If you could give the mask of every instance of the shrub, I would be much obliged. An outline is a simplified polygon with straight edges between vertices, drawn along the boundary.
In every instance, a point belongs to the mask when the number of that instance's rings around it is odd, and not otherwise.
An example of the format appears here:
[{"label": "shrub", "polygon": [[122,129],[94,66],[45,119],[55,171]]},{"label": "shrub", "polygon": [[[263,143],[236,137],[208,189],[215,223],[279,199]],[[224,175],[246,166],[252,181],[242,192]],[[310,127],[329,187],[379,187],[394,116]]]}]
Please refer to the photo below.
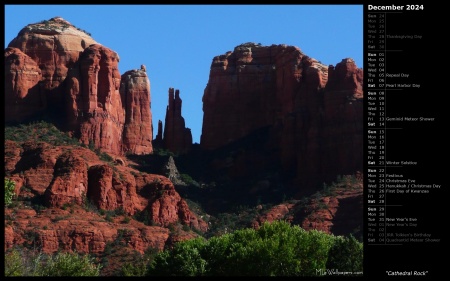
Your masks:
[{"label": "shrub", "polygon": [[181,174],[180,176],[182,181],[186,183],[187,184],[193,185],[195,182],[190,175],[186,174]]},{"label": "shrub", "polygon": [[58,253],[55,255],[51,255],[40,253],[24,252],[16,249],[12,249],[5,253],[5,276],[100,276],[100,266],[95,265],[93,260],[87,255],[82,256],[76,253]]},{"label": "shrub", "polygon": [[345,237],[341,236],[336,237],[334,244],[330,250],[329,254],[329,258],[327,262],[327,269],[337,269],[344,272],[354,272],[354,273],[363,271],[363,244],[357,240],[354,236],[350,235],[349,237]]},{"label": "shrub", "polygon": [[95,151],[97,155],[98,155],[100,160],[107,162],[112,162],[110,163],[114,162],[114,158],[109,155],[109,154],[105,152],[101,152],[100,150],[97,150]]},{"label": "shrub", "polygon": [[84,255],[82,256],[76,253],[62,253],[60,252],[53,256],[49,256],[46,263],[41,263],[37,270],[36,275],[39,276],[100,276],[100,266],[95,265],[93,259],[88,256],[90,255]]},{"label": "shrub", "polygon": [[145,275],[147,271],[147,264],[142,260],[141,260],[137,262],[128,262],[123,265],[122,266],[119,272],[120,277],[121,276],[145,276]]},{"label": "shrub", "polygon": [[131,218],[129,216],[125,216],[122,222],[128,224],[130,222]]},{"label": "shrub", "polygon": [[80,146],[80,143],[78,139],[70,137],[66,134],[62,132],[54,125],[45,121],[36,121],[26,124],[21,124],[17,126],[5,126],[5,140],[10,140],[18,142],[29,141],[39,142],[43,141],[53,145],[73,145]]},{"label": "shrub", "polygon": [[14,250],[5,253],[5,277],[18,276],[24,276],[24,269],[21,255],[20,254],[16,249],[12,249]]},{"label": "shrub", "polygon": [[5,202],[5,206],[8,207],[12,202],[12,200],[15,194],[14,189],[15,191],[15,182],[6,178],[4,180],[5,183],[4,188]]}]

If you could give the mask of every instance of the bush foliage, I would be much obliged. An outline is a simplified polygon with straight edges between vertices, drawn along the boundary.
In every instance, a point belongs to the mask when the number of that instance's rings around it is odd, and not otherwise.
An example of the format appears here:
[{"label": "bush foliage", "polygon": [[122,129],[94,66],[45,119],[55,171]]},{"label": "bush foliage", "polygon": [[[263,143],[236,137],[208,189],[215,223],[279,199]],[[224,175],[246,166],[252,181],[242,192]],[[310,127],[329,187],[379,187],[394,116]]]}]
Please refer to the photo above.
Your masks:
[{"label": "bush foliage", "polygon": [[57,129],[56,126],[51,123],[43,121],[37,121],[27,124],[22,124],[15,126],[5,126],[5,140],[10,140],[18,142],[30,141],[39,142],[46,142],[53,145],[74,145],[81,146],[80,142],[76,139],[70,137],[66,134]]},{"label": "bush foliage", "polygon": [[6,207],[10,205],[15,194],[14,189],[15,191],[15,182],[6,178],[4,180],[4,187],[5,205]]},{"label": "bush foliage", "polygon": [[80,255],[77,253],[65,253],[59,252],[54,255],[49,255],[40,253],[32,256],[27,256],[27,254],[16,249],[13,249],[5,253],[5,276],[100,276],[100,266],[96,265],[93,259],[88,255]]},{"label": "bush foliage", "polygon": [[362,271],[362,244],[352,237],[346,238],[327,234],[316,230],[306,231],[298,226],[292,226],[286,222],[265,223],[257,230],[249,228],[240,230],[207,240],[200,238],[176,243],[173,249],[164,251],[158,254],[150,265],[146,275],[185,276],[314,276],[321,270],[325,270],[330,266],[341,271]]}]

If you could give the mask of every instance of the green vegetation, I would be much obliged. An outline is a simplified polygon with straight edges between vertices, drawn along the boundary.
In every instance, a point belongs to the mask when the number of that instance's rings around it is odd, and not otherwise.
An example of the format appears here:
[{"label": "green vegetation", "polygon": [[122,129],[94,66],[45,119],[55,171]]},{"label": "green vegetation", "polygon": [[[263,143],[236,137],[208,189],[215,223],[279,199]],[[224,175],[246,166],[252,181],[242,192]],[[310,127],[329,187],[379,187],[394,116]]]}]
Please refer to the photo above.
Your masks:
[{"label": "green vegetation", "polygon": [[5,207],[8,207],[12,202],[12,200],[15,194],[14,192],[15,186],[15,182],[6,178],[4,179],[5,185],[4,185],[5,203]]},{"label": "green vegetation", "polygon": [[53,124],[43,121],[37,121],[26,124],[21,124],[17,126],[5,126],[5,140],[9,140],[19,142],[31,141],[36,142],[45,142],[56,146],[67,145],[75,145],[80,146],[80,143],[77,139],[69,137],[68,135],[62,132],[58,129]]},{"label": "green vegetation", "polygon": [[117,273],[118,276],[144,276],[147,272],[149,263],[153,260],[158,253],[158,250],[152,247],[148,247],[144,252],[144,254],[137,253],[133,255],[132,260],[124,263]]},{"label": "green vegetation", "polygon": [[147,275],[209,276],[221,276],[225,275],[238,276],[315,276],[319,270],[325,270],[330,266],[341,271],[362,271],[362,244],[353,238],[346,238],[330,235],[316,230],[306,231],[297,226],[292,226],[286,222],[265,223],[257,230],[249,228],[240,230],[207,240],[200,238],[176,243],[173,249],[160,252],[150,265]]},{"label": "green vegetation", "polygon": [[24,267],[22,258],[19,252],[19,251],[15,250],[15,249],[6,253],[5,254],[5,276],[7,277],[20,276],[25,276],[25,270],[28,269]]},{"label": "green vegetation", "polygon": [[176,155],[171,151],[167,149],[159,148],[155,147],[157,148],[154,148],[153,153],[154,155],[163,156],[171,156],[173,157],[178,156]]},{"label": "green vegetation", "polygon": [[[43,20],[37,23],[40,24],[44,24],[45,28],[58,28],[58,26],[54,25],[55,21],[53,18],[49,20]],[[72,25],[73,27],[82,32],[90,36],[92,36],[92,34],[84,30],[73,25]],[[63,30],[69,27],[69,25],[63,22],[62,27]]]},{"label": "green vegetation", "polygon": [[152,221],[149,219],[149,215],[148,210],[144,209],[143,211],[137,212],[133,215],[133,219],[134,219],[143,223],[148,226],[152,225]]},{"label": "green vegetation", "polygon": [[[344,272],[362,272],[363,260],[363,245],[352,236],[347,237],[330,235],[316,230],[307,231],[297,226],[293,226],[283,220],[270,223],[266,222],[257,230],[249,228],[239,230],[220,236],[213,237],[208,240],[202,237],[176,243],[172,248],[158,253],[157,249],[149,247],[144,254],[136,253],[130,259],[122,257],[122,266],[115,271],[113,275],[126,276],[313,276],[328,269],[338,270]],[[60,252],[53,255],[39,253],[23,248],[14,248],[5,252],[5,276],[99,276],[101,268],[109,263],[105,256],[100,261],[96,261],[88,255],[82,255],[75,253],[64,253]],[[119,229],[116,239],[106,245],[104,254],[109,256],[114,255],[118,256],[117,247],[124,247],[130,234],[128,229]]]},{"label": "green vegetation", "polygon": [[194,185],[196,183],[190,175],[186,174],[180,174],[181,180],[187,184],[192,185]]},{"label": "green vegetation", "polygon": [[147,269],[147,265],[146,263],[142,261],[132,263],[130,262],[125,263],[121,268],[119,272],[119,276],[145,276]]},{"label": "green vegetation", "polygon": [[37,276],[100,276],[100,267],[95,265],[94,264],[92,259],[87,255],[80,256],[76,253],[62,253],[60,252],[53,256],[49,256],[45,264],[41,263],[39,264],[37,272]]},{"label": "green vegetation", "polygon": [[336,268],[342,271],[353,272],[362,271],[363,265],[363,244],[356,239],[352,234],[348,237],[337,236],[333,246],[330,250],[329,254],[329,258],[327,262],[327,268],[331,269]]},{"label": "green vegetation", "polygon": [[147,275],[168,276],[166,275],[191,276],[197,276],[206,275],[206,268],[207,264],[206,260],[202,257],[201,252],[207,244],[203,238],[197,238],[177,243],[171,251],[164,251],[158,254],[153,261]]},{"label": "green vegetation", "polygon": [[114,158],[113,158],[108,154],[104,152],[103,153],[100,149],[97,149],[93,151],[98,155],[100,160],[107,162],[113,163],[114,162]]},{"label": "green vegetation", "polygon": [[17,249],[13,249],[5,253],[5,276],[9,277],[10,276],[99,276],[101,267],[95,264],[93,259],[88,255],[80,255],[77,253],[65,253],[59,252],[54,255],[50,255],[41,253],[30,256],[23,252]]}]

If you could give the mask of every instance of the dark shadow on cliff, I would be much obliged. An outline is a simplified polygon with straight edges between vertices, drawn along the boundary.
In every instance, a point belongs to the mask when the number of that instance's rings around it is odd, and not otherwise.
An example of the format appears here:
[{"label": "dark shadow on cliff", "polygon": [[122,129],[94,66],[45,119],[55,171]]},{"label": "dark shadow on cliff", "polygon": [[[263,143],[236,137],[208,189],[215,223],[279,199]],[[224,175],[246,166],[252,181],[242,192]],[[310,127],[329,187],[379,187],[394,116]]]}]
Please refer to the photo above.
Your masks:
[{"label": "dark shadow on cliff", "polygon": [[163,167],[170,155],[172,155],[177,168],[182,177],[189,185],[176,185],[176,189],[182,197],[199,203],[207,213],[215,214],[245,207],[253,207],[259,204],[280,202],[293,196],[293,191],[287,188],[292,177],[282,173],[281,166],[277,157],[279,149],[273,149],[270,127],[265,127],[257,130],[247,136],[215,150],[205,150],[198,144],[193,144],[188,154],[177,155],[160,148],[157,144],[152,155],[128,155],[127,158],[138,164],[133,167],[147,173],[163,174]]},{"label": "dark shadow on cliff", "polygon": [[345,198],[339,199],[339,207],[333,219],[333,225],[330,231],[335,235],[348,235],[350,232],[356,238],[360,241],[362,241],[363,235],[362,229],[363,223],[363,212],[361,211],[363,208],[362,203],[363,197],[361,193],[360,195],[352,197]]}]

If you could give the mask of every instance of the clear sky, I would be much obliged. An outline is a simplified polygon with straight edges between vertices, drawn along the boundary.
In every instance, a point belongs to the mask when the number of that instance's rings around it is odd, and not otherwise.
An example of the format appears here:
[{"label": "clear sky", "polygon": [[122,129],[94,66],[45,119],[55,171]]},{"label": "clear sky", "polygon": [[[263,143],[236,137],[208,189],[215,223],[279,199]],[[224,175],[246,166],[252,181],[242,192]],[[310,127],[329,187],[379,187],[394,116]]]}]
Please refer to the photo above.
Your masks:
[{"label": "clear sky", "polygon": [[169,86],[180,90],[180,96],[183,101],[182,114],[186,122],[186,127],[191,128],[194,142],[200,142],[203,115],[202,106],[202,97],[208,81],[210,67],[213,57],[233,50],[235,46],[248,42],[262,43],[262,45],[285,44],[299,47],[305,54],[327,64],[335,65],[344,58],[353,58],[359,68],[363,66],[363,5],[357,5],[5,5],[5,48],[19,32],[26,25],[59,16],[81,29],[91,33],[94,40],[118,53],[120,58],[119,69],[121,74],[132,69],[139,69],[142,64],[146,65],[151,87],[151,97],[154,134],[155,138],[158,120],[164,121]]}]

